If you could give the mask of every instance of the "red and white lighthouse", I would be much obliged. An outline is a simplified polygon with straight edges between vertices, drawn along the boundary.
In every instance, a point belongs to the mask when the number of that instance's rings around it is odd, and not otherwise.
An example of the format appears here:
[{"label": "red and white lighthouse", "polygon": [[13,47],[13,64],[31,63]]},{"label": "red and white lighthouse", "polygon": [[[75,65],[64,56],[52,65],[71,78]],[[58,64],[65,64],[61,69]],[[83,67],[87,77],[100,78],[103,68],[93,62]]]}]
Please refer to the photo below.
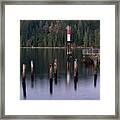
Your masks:
[{"label": "red and white lighthouse", "polygon": [[67,42],[70,42],[71,40],[71,26],[68,25],[66,29],[67,29]]},{"label": "red and white lighthouse", "polygon": [[71,26],[68,25],[66,28],[67,32],[67,55],[70,55],[71,53],[71,41],[72,43],[71,38]]}]

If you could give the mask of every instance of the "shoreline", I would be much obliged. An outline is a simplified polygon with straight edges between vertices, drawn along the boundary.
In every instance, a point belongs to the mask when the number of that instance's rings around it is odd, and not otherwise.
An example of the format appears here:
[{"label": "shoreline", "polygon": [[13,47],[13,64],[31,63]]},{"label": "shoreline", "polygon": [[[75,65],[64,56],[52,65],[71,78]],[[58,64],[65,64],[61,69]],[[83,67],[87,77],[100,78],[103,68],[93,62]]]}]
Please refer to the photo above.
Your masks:
[{"label": "shoreline", "polygon": [[[19,47],[25,49],[26,49],[30,48],[28,49],[44,49],[42,48],[49,49],[66,49],[68,47]],[[70,47],[73,49],[79,48],[82,49],[90,49],[88,48],[99,49],[100,51],[100,48],[88,47]]]},{"label": "shoreline", "polygon": [[42,49],[44,48],[47,49],[65,49],[67,47],[19,47],[22,48],[26,49],[24,48],[35,49],[40,49],[38,48]]}]

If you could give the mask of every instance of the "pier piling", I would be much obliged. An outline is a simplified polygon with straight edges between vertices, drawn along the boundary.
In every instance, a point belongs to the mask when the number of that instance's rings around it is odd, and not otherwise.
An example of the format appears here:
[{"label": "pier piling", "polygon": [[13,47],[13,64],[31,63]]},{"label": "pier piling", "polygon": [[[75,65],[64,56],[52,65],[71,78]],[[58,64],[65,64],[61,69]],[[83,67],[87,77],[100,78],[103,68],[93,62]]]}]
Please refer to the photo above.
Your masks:
[{"label": "pier piling", "polygon": [[77,59],[75,59],[74,64],[74,89],[77,90],[77,86],[78,78],[78,68]]},{"label": "pier piling", "polygon": [[34,79],[33,66],[33,61],[31,59],[31,86],[33,89],[34,85]]},{"label": "pier piling", "polygon": [[23,64],[22,77],[22,82],[23,94],[25,100],[26,98],[26,66],[27,65]]},{"label": "pier piling", "polygon": [[54,62],[54,79],[56,85],[57,83],[57,59],[55,59]]}]

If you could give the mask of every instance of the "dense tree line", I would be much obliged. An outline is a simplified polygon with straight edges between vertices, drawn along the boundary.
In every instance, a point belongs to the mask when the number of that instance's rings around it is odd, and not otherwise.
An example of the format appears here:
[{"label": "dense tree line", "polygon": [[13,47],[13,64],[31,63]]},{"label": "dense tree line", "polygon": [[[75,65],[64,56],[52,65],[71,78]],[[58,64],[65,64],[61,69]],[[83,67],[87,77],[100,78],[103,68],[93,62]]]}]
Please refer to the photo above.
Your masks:
[{"label": "dense tree line", "polygon": [[21,47],[32,47],[30,46],[39,47],[43,46],[45,47],[50,46],[54,46],[58,47],[65,46],[66,44],[67,39],[66,30],[67,25],[70,25],[72,29],[72,37],[71,35],[72,44],[75,46],[89,46],[100,47],[100,21],[98,20],[21,20],[20,23],[20,37]]}]

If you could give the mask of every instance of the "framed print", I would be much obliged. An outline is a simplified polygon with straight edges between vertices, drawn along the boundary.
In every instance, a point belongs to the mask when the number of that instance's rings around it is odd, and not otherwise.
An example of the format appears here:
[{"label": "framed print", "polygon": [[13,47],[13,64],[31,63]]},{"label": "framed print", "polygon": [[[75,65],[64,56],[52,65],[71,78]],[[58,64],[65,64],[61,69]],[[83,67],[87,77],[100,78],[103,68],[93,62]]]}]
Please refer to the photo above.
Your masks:
[{"label": "framed print", "polygon": [[1,17],[1,54],[1,118],[24,119],[45,119],[63,118],[94,119],[101,118],[103,119],[108,118],[119,119],[119,91],[118,93],[119,85],[119,70],[118,66],[119,46],[119,1],[52,1],[23,1],[9,2],[5,1],[1,3],[2,7]]}]

